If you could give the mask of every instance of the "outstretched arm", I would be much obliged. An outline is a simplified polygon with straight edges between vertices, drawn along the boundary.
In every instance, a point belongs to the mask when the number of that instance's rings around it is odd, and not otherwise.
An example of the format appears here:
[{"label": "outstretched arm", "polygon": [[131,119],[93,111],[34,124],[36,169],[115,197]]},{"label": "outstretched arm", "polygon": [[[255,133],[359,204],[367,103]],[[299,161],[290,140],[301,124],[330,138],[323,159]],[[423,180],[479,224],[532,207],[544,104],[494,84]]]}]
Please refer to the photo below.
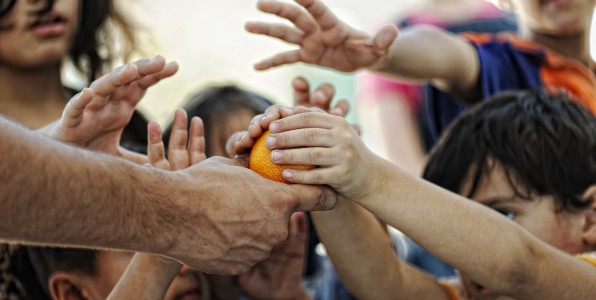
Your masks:
[{"label": "outstretched arm", "polygon": [[340,199],[333,210],[326,212],[315,212],[311,214],[318,233],[335,268],[342,281],[354,296],[359,299],[391,299],[395,298],[406,299],[449,299],[446,291],[437,282],[435,278],[409,265],[397,257],[390,238],[380,225],[378,219],[363,208],[348,199]]},{"label": "outstretched arm", "polygon": [[0,228],[0,240],[37,244],[119,249],[164,254],[199,270],[221,274],[235,274],[243,272],[268,256],[273,246],[286,238],[290,215],[297,210],[331,209],[335,205],[336,193],[324,187],[282,184],[270,181],[245,168],[241,161],[218,158],[208,159],[185,170],[168,172],[152,168],[139,166],[108,155],[87,151],[60,143],[0,118],[0,152],[4,160],[0,167],[0,219],[5,221]]},{"label": "outstretched arm", "polygon": [[[343,119],[317,112],[298,115],[292,115],[271,123],[269,127],[274,142],[268,144],[269,148],[286,150],[273,150],[274,162],[282,164],[310,164],[323,166],[309,171],[284,170],[284,179],[294,183],[329,184],[346,198],[352,199],[384,221],[400,230],[441,259],[465,273],[476,282],[499,293],[519,299],[560,299],[564,298],[587,299],[596,293],[596,268],[539,240],[521,227],[495,211],[410,175],[370,152],[350,129]],[[577,287],[570,291],[569,286]]]},{"label": "outstretched arm", "polygon": [[298,45],[298,49],[281,53],[257,63],[255,67],[260,70],[298,62],[317,65],[345,72],[351,72],[363,69],[369,69],[408,79],[427,80],[444,90],[466,97],[474,96],[479,70],[479,66],[477,54],[473,46],[447,32],[431,27],[413,27],[398,34],[397,28],[392,25],[385,26],[372,36],[355,29],[338,19],[328,7],[318,0],[295,0],[299,5],[273,0],[259,0],[258,7],[261,11],[278,16],[291,22],[293,26],[260,22],[248,22],[245,28],[250,32],[276,38],[291,44]]}]

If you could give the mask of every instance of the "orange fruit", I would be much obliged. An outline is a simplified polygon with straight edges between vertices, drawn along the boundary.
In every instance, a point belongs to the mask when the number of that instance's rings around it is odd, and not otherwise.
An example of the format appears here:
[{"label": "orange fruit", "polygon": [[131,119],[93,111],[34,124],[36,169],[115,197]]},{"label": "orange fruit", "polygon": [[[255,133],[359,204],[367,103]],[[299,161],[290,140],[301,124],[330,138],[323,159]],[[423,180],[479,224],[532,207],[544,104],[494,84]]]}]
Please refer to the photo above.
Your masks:
[{"label": "orange fruit", "polygon": [[249,163],[249,168],[264,177],[272,180],[284,183],[290,183],[283,178],[282,175],[283,170],[288,169],[307,170],[315,168],[311,165],[279,165],[272,162],[270,156],[272,151],[266,147],[265,140],[270,133],[268,129],[259,137],[253,146],[250,154]]}]

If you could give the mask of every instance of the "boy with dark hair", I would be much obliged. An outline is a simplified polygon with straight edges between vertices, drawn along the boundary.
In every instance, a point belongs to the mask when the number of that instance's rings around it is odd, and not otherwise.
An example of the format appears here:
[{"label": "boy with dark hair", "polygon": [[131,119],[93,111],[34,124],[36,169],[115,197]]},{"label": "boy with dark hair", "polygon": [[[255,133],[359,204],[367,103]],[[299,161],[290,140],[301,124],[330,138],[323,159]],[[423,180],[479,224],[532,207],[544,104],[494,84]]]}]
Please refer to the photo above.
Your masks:
[{"label": "boy with dark hair", "polygon": [[[375,155],[367,149],[345,119],[318,112],[305,112],[303,107],[292,112],[275,107],[268,110],[267,118],[250,128],[255,135],[261,127],[272,130],[266,145],[273,150],[272,161],[282,164],[311,164],[321,166],[310,171],[284,170],[284,178],[293,183],[328,184],[344,197],[333,211],[313,214],[315,225],[341,278],[358,299],[387,299],[399,297],[406,299],[495,299],[501,297],[512,297],[518,299],[592,299],[596,293],[596,262],[593,257],[596,245],[596,118],[583,106],[572,102],[566,94],[548,94],[543,91],[502,94],[468,111],[455,122],[432,153],[424,174],[425,178],[443,189],[413,177]],[[424,247],[461,271],[460,281],[441,281],[403,262],[383,242],[382,231],[373,215],[402,231]],[[476,201],[468,201],[455,193],[468,196]],[[580,255],[593,266],[571,255]],[[281,111],[285,117],[278,120]]]}]

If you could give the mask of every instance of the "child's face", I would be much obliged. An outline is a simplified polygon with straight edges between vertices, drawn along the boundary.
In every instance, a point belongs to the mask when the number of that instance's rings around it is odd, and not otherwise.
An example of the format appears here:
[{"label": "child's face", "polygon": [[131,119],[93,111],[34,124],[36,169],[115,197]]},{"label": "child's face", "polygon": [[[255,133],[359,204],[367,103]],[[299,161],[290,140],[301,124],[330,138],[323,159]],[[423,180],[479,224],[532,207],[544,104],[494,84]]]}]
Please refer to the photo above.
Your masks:
[{"label": "child's face", "polygon": [[209,141],[206,141],[206,147],[210,147],[208,153],[212,156],[221,156],[226,157],[228,156],[225,148],[226,143],[228,139],[233,133],[247,129],[247,126],[255,115],[250,109],[242,109],[229,114],[224,122],[220,123],[210,124],[210,136]]},{"label": "child's face", "polygon": [[[585,213],[556,212],[555,200],[551,196],[535,197],[530,200],[517,196],[504,171],[499,163],[486,175],[482,177],[478,187],[472,198],[477,201],[493,209],[498,211],[518,224],[540,239],[549,244],[569,253],[577,253],[593,251],[593,249],[584,244],[582,234],[585,223]],[[468,293],[476,299],[511,299],[504,297],[496,297],[490,290],[483,288],[469,280],[466,276],[462,274],[462,281]],[[466,195],[471,183],[468,179],[464,184],[462,195]]]},{"label": "child's face", "polygon": [[594,0],[511,0],[512,4],[517,12],[521,23],[530,30],[543,34],[558,36],[571,36],[583,33],[588,32],[591,25],[591,19],[596,1]]},{"label": "child's face", "polygon": [[17,0],[13,8],[8,15],[0,19],[0,65],[9,65],[25,69],[39,67],[37,66],[59,64],[62,58],[67,55],[70,49],[78,28],[79,0],[56,0],[50,12],[40,16],[32,14],[47,5],[45,1],[33,1]]}]

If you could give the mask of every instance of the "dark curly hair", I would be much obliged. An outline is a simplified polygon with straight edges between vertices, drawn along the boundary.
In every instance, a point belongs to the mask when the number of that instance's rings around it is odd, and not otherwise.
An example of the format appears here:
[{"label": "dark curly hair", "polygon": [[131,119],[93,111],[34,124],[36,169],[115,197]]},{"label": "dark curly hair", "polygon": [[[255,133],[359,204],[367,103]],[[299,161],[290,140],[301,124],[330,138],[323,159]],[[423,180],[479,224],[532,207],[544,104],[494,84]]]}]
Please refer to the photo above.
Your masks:
[{"label": "dark curly hair", "polygon": [[425,179],[456,193],[461,193],[463,180],[472,175],[472,188],[467,196],[471,197],[477,189],[481,176],[497,163],[505,168],[509,182],[516,182],[520,185],[512,185],[518,195],[526,199],[540,195],[555,196],[557,211],[572,211],[584,209],[591,205],[591,200],[581,199],[581,195],[588,187],[596,182],[596,118],[591,112],[580,104],[573,102],[566,93],[547,93],[544,89],[532,91],[512,92],[502,93],[472,108],[458,118],[450,127],[438,145],[433,150],[423,174]]},{"label": "dark curly hair", "polygon": [[[81,4],[79,20],[80,20],[79,29],[69,53],[69,57],[77,68],[86,75],[87,80],[91,82],[107,67],[120,57],[127,61],[136,50],[137,44],[133,31],[132,26],[114,7],[114,2],[111,0],[86,0],[79,3]],[[0,18],[9,14],[17,0],[0,0]],[[41,15],[52,10],[55,0],[45,0],[46,5],[33,13]],[[120,33],[123,38],[123,48],[118,52],[114,47],[115,32]],[[114,25],[114,30],[106,30],[105,26],[108,21]]]}]

